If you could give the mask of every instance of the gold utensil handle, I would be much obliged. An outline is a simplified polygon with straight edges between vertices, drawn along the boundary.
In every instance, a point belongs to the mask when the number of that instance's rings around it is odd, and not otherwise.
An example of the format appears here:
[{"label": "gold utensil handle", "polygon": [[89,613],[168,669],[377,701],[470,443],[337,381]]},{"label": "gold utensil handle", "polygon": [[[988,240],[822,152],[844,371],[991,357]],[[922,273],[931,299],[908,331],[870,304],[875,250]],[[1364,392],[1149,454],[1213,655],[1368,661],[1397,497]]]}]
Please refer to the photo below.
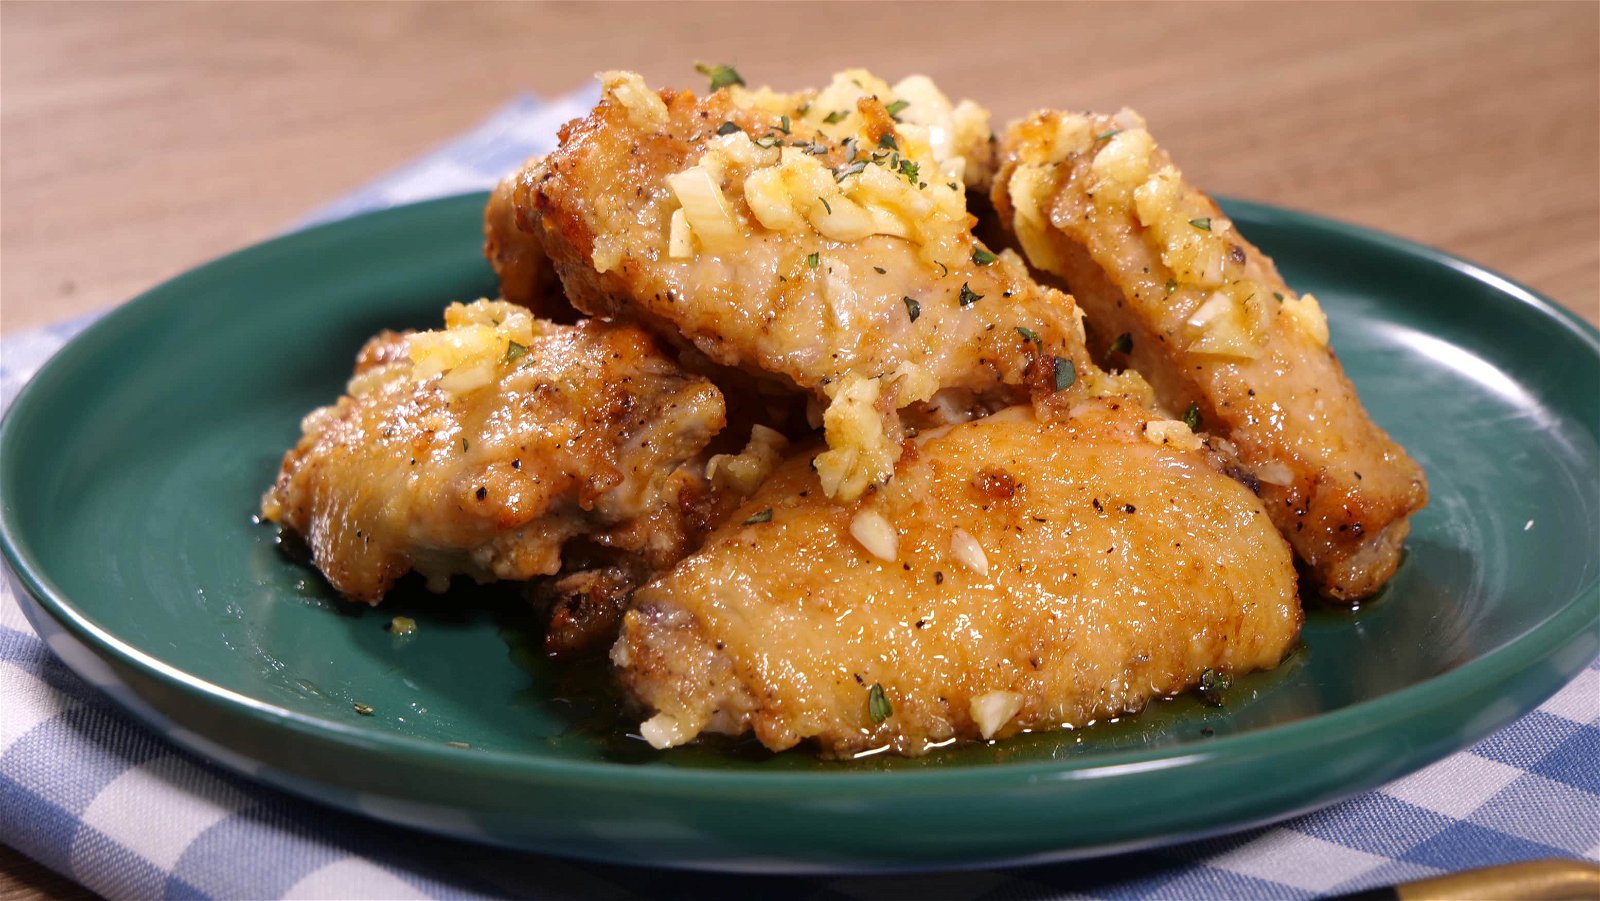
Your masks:
[{"label": "gold utensil handle", "polygon": [[1395,899],[1402,901],[1597,901],[1600,897],[1600,865],[1581,860],[1545,859],[1469,870],[1342,896],[1347,901],[1373,901]]}]

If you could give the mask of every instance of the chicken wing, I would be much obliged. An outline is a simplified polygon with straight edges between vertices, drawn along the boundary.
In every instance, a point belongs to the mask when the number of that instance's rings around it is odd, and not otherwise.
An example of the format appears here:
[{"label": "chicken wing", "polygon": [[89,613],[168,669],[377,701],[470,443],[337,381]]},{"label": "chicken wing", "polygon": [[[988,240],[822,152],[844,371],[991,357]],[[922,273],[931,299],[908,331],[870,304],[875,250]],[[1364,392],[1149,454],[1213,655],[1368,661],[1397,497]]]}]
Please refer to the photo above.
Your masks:
[{"label": "chicken wing", "polygon": [[882,748],[915,755],[954,739],[996,738],[1138,711],[1148,700],[1192,687],[1206,674],[1238,673],[1275,666],[1295,642],[1300,621],[1291,553],[1252,492],[1227,476],[1183,424],[1158,421],[1119,400],[1091,400],[1063,420],[1039,421],[1027,406],[920,435],[888,484],[854,506],[826,500],[804,454],[786,461],[699,552],[636,594],[612,656],[629,691],[649,712],[641,734],[657,748],[683,744],[703,732],[753,734],[774,751],[813,739],[824,753],[841,756]]},{"label": "chicken wing", "polygon": [[492,192],[484,214],[484,254],[499,278],[502,300],[530,308],[538,317],[554,322],[571,323],[580,317],[563,295],[559,280],[534,228],[525,220],[526,212],[531,206],[527,198],[532,186],[527,176],[538,165],[535,157],[523,170],[502,180]]},{"label": "chicken wing", "polygon": [[636,555],[651,566],[666,566],[691,549],[705,529],[710,492],[697,457],[725,424],[722,396],[708,380],[686,374],[663,356],[648,335],[633,327],[590,322],[565,327],[536,320],[527,310],[502,301],[450,306],[443,331],[380,335],[364,348],[345,397],[305,417],[301,441],[285,455],[277,480],[262,501],[263,516],[305,537],[316,565],[338,591],[353,600],[376,604],[399,577],[415,569],[441,590],[455,573],[488,579],[525,579],[559,572],[563,544],[576,537]]},{"label": "chicken wing", "polygon": [[992,254],[972,237],[963,181],[984,169],[968,159],[988,153],[986,119],[974,106],[952,107],[930,86],[901,95],[865,73],[846,73],[819,94],[784,95],[732,87],[701,98],[677,91],[654,92],[635,74],[607,73],[602,99],[591,115],[562,129],[560,147],[520,178],[534,189],[516,194],[517,216],[535,225],[573,304],[587,314],[638,322],[673,340],[688,342],[715,362],[800,388],[828,406],[823,418],[829,450],[816,460],[826,494],[850,500],[888,477],[900,449],[897,410],[946,394],[1014,402],[1069,387],[1088,362],[1073,300],[1035,283],[1015,254]]},{"label": "chicken wing", "polygon": [[1328,326],[1316,299],[1288,288],[1271,260],[1243,238],[1209,197],[1188,185],[1137,115],[1126,111],[1114,117],[1042,111],[1009,128],[1002,141],[1002,168],[992,187],[995,206],[1034,266],[1062,278],[1087,313],[1092,345],[1108,363],[1134,366],[1152,384],[1159,400],[1172,411],[1186,410],[1234,449],[1240,471],[1257,485],[1278,527],[1306,563],[1323,595],[1352,601],[1375,593],[1395,571],[1412,514],[1427,502],[1422,470],[1367,414],[1328,343]]}]

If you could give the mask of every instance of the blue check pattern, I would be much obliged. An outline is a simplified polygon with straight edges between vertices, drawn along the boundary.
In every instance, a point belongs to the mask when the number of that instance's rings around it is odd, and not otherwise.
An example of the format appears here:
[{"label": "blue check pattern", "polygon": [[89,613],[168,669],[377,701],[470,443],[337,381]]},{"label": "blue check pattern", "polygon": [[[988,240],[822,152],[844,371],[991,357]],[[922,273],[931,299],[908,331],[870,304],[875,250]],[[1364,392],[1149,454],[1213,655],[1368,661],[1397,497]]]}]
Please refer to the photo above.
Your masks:
[{"label": "blue check pattern", "polygon": [[[781,899],[957,898],[966,899],[1304,898],[1350,892],[1467,868],[1534,858],[1581,857],[1600,862],[1600,662],[1594,663],[1537,710],[1471,748],[1381,789],[1273,827],[1163,849],[1079,863],[920,876],[782,878],[679,873],[573,862],[466,845],[332,811],[244,781],[166,742],[130,719],[56,659],[26,622],[9,586],[0,585],[0,840],[101,894],[113,898],[443,897],[642,898],[743,896]],[[460,191],[484,189],[530,154],[551,148],[558,125],[587,110],[596,97],[592,88],[552,102],[519,99],[461,138],[316,213],[299,226]],[[90,321],[82,319],[0,340],[0,402],[7,406],[41,363]]]}]

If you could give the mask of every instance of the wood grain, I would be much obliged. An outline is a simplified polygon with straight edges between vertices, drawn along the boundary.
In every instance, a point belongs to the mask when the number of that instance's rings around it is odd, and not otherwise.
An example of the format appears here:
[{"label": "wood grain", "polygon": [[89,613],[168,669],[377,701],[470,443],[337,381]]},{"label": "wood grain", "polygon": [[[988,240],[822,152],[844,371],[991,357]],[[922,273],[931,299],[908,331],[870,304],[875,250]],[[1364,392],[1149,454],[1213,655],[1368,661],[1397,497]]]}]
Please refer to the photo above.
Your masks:
[{"label": "wood grain", "polygon": [[786,86],[816,83],[838,67],[864,65],[891,76],[924,71],[953,94],[978,98],[1003,122],[1036,106],[1139,109],[1191,178],[1212,191],[1312,210],[1433,244],[1511,275],[1600,322],[1600,5],[1593,3],[1445,4],[794,5],[374,4],[67,4],[6,2],[0,16],[0,330],[23,329],[117,303],[197,263],[272,235],[309,210],[457,134],[521,91],[559,95],[607,68],[639,68],[653,83],[701,86],[694,60],[735,62],[748,79]]},{"label": "wood grain", "polygon": [[463,130],[520,91],[554,95],[580,85],[600,68],[635,67],[654,82],[699,85],[693,60],[735,61],[748,78],[787,86],[818,81],[835,68],[860,63],[892,75],[926,71],[950,91],[980,99],[1003,121],[1037,105],[1140,109],[1192,178],[1213,191],[1304,208],[1435,244],[1529,283],[1595,321],[1600,315],[1600,4],[1045,5],[486,5],[56,4],[6,3],[0,10],[3,158],[0,162],[0,328],[24,328],[116,303],[199,262],[269,236],[312,208]]}]

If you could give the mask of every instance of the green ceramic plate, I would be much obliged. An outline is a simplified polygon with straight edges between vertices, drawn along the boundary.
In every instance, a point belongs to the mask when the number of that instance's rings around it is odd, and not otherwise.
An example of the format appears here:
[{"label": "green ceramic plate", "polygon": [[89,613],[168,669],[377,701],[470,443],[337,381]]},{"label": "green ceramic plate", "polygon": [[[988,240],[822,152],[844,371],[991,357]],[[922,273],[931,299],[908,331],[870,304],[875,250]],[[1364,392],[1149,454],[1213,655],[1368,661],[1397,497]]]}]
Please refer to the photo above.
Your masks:
[{"label": "green ceramic plate", "polygon": [[[16,401],[0,433],[0,540],[35,624],[65,661],[169,738],[254,778],[333,805],[455,836],[580,857],[665,865],[776,870],[944,867],[1062,858],[1167,842],[1281,818],[1389,781],[1469,744],[1535,706],[1596,655],[1600,343],[1594,330],[1521,286],[1433,250],[1310,216],[1239,202],[1227,207],[1300,289],[1316,292],[1330,315],[1336,346],[1372,412],[1428,469],[1433,501],[1416,521],[1405,563],[1386,593],[1357,612],[1312,608],[1301,649],[1280,671],[1240,681],[1220,710],[1181,697],[1118,723],[938,753],[923,759],[825,763],[801,752],[772,756],[739,744],[655,753],[620,734],[595,668],[554,669],[531,650],[537,638],[506,592],[461,589],[442,599],[407,593],[376,611],[341,604],[250,517],[303,413],[339,394],[356,347],[378,328],[433,325],[445,303],[493,291],[493,278],[479,257],[481,196],[462,196],[366,216],[276,239],[193,271],[110,313],[53,359]],[[398,639],[383,628],[397,612],[418,619],[418,633]]]}]

